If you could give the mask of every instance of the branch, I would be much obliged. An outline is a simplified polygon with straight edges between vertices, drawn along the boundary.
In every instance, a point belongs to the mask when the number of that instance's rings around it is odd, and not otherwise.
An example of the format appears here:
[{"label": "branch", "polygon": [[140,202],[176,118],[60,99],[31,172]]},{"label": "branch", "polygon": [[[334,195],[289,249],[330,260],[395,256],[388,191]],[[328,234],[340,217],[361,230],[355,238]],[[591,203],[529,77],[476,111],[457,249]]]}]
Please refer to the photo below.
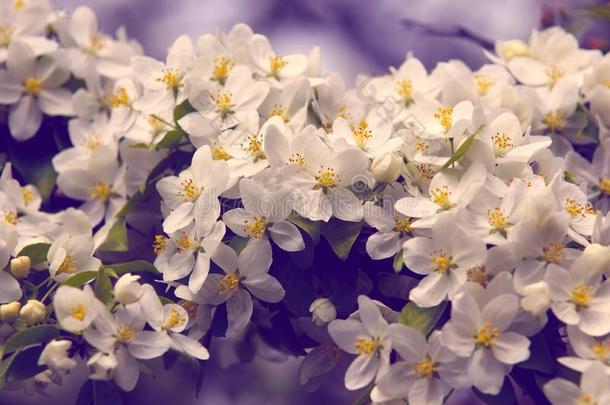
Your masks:
[{"label": "branch", "polygon": [[476,43],[485,49],[490,50],[494,49],[494,41],[468,29],[464,27],[456,25],[438,24],[431,24],[409,19],[402,19],[401,21],[406,27],[415,29],[430,35],[446,37],[455,37],[465,39]]}]

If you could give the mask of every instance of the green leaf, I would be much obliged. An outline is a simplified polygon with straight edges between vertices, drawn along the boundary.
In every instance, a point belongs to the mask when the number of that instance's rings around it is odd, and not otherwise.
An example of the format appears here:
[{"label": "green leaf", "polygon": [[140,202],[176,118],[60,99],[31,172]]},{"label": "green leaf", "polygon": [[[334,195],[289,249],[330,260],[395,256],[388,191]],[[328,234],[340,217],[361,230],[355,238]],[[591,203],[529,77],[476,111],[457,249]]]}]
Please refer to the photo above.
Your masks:
[{"label": "green leaf", "polygon": [[316,245],[319,241],[320,237],[321,221],[312,221],[306,218],[300,216],[296,214],[292,214],[286,219],[291,223],[295,225],[307,233],[311,237]]},{"label": "green leaf", "polygon": [[19,351],[16,351],[9,356],[0,363],[0,390],[4,386],[8,370],[14,360],[19,353]]},{"label": "green leaf", "polygon": [[68,279],[61,284],[74,287],[80,287],[95,279],[98,275],[99,271],[86,271],[74,275]]},{"label": "green leaf", "polygon": [[75,405],[121,405],[123,402],[121,396],[115,386],[111,383],[107,381],[97,381],[89,379],[82,386],[77,398]]},{"label": "green leaf", "polygon": [[174,108],[173,115],[174,120],[178,125],[178,121],[183,117],[192,112],[196,111],[189,102],[190,101],[186,100],[181,103]]},{"label": "green leaf", "polygon": [[17,354],[13,359],[6,373],[6,382],[10,382],[21,381],[32,377],[45,370],[47,367],[38,365],[38,360],[43,350],[42,345],[21,351],[14,352]]},{"label": "green leaf", "polygon": [[478,131],[473,134],[467,137],[453,154],[450,158],[441,168],[441,170],[447,169],[449,167],[464,156],[471,146]]},{"label": "green leaf", "polygon": [[447,305],[447,301],[443,301],[442,303],[434,307],[426,308],[421,308],[412,302],[407,303],[400,312],[399,323],[412,327],[418,330],[426,336],[431,332],[443,313]]},{"label": "green leaf", "polygon": [[518,403],[511,383],[509,379],[505,377],[501,390],[498,395],[493,395],[485,394],[481,392],[477,389],[473,387],[472,390],[475,395],[483,402],[490,405],[513,405]]},{"label": "green leaf", "polygon": [[166,133],[162,140],[158,143],[155,148],[156,150],[165,149],[172,149],[182,138],[186,133],[180,129],[175,129],[177,130],[172,130]]},{"label": "green leaf", "polygon": [[123,252],[128,250],[128,242],[127,231],[125,223],[121,217],[110,230],[106,239],[98,248],[101,251],[118,251]]},{"label": "green leaf", "polygon": [[151,263],[145,260],[136,260],[132,261],[117,263],[110,265],[105,265],[102,267],[106,270],[112,270],[118,275],[125,273],[138,272],[151,272],[157,274],[159,273],[155,266]]},{"label": "green leaf", "polygon": [[24,298],[28,300],[31,299],[36,299],[37,294],[38,292],[38,288],[32,283],[26,280],[22,280],[22,286]]},{"label": "green leaf", "polygon": [[402,249],[395,254],[393,262],[393,268],[395,273],[400,273],[402,269],[404,266],[404,258]]},{"label": "green leaf", "polygon": [[17,256],[29,256],[32,265],[41,263],[47,260],[47,256],[49,248],[50,248],[51,244],[47,243],[37,243],[25,246],[18,254]]},{"label": "green leaf", "polygon": [[347,259],[350,251],[360,232],[363,225],[362,222],[351,222],[338,220],[334,218],[322,225],[322,233],[337,256],[338,257],[343,260]]},{"label": "green leaf", "polygon": [[98,273],[95,284],[95,294],[97,298],[105,304],[109,304],[113,298],[113,286],[110,280],[109,276],[103,268],[98,271]]},{"label": "green leaf", "polygon": [[16,333],[7,339],[3,347],[3,353],[6,354],[12,353],[23,348],[51,340],[59,336],[59,329],[53,325],[40,325],[38,326],[33,326]]},{"label": "green leaf", "polygon": [[542,372],[548,374],[552,374],[554,370],[554,366],[555,362],[548,346],[546,339],[542,334],[538,334],[529,338],[530,342],[530,356],[526,361],[516,364],[516,366],[527,369]]}]

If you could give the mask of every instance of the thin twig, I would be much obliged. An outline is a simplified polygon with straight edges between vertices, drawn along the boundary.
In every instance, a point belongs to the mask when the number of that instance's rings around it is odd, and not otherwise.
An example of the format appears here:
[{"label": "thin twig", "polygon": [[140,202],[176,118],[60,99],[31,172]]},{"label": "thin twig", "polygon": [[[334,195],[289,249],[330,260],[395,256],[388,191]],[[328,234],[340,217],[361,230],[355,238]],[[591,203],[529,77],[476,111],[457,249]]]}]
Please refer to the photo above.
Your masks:
[{"label": "thin twig", "polygon": [[493,50],[495,41],[485,37],[464,27],[458,25],[440,24],[435,24],[425,23],[410,19],[401,19],[402,23],[407,27],[419,30],[427,34],[445,37],[453,37],[462,38],[476,43],[488,50]]}]

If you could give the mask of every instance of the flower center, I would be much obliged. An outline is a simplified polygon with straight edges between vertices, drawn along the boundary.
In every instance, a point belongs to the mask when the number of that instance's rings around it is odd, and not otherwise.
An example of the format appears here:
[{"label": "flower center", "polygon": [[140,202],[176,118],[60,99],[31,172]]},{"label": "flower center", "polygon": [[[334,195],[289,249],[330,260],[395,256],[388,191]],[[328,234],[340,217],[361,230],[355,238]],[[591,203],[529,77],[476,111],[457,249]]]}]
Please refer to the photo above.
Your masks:
[{"label": "flower center", "polygon": [[227,273],[225,276],[220,279],[220,286],[221,288],[219,292],[220,295],[226,295],[231,293],[237,289],[239,284],[239,278],[235,274],[231,273]]},{"label": "flower center", "polygon": [[569,198],[567,198],[565,202],[565,208],[566,212],[568,212],[573,219],[579,217],[585,217],[585,214],[586,210],[584,205],[580,204],[573,199]]},{"label": "flower center", "polygon": [[222,146],[217,143],[215,143],[212,149],[212,158],[215,160],[229,160],[231,156],[230,155]]},{"label": "flower center", "polygon": [[166,249],[167,245],[167,238],[162,235],[157,234],[154,238],[153,247],[153,252],[157,255],[161,254]]},{"label": "flower center", "polygon": [[235,64],[232,60],[228,58],[220,57],[221,58],[216,58],[214,62],[214,66],[212,74],[212,79],[222,84],[224,84],[227,78],[230,71],[235,65]]},{"label": "flower center", "polygon": [[277,78],[277,77],[282,69],[286,66],[287,62],[284,60],[282,56],[277,55],[269,58],[270,62],[270,69],[269,74],[268,76]]},{"label": "flower center", "polygon": [[265,217],[255,217],[251,220],[245,218],[243,222],[244,226],[244,229],[250,238],[256,239],[260,239],[263,237],[267,227],[267,223]]},{"label": "flower center", "polygon": [[289,156],[287,165],[288,164],[294,164],[303,167],[305,166],[305,160],[303,155],[299,153],[294,153]]},{"label": "flower center", "polygon": [[368,140],[373,136],[370,130],[366,121],[365,120],[361,120],[358,126],[352,125],[351,127],[352,135],[355,141],[359,148],[363,148]]},{"label": "flower center", "polygon": [[450,200],[451,192],[449,191],[447,186],[442,186],[430,191],[430,196],[433,202],[439,206],[443,210],[448,210],[454,206]]},{"label": "flower center", "polygon": [[562,68],[555,65],[552,65],[547,68],[545,72],[547,76],[549,81],[548,82],[549,86],[552,87],[566,74],[565,69]]},{"label": "flower center", "polygon": [[170,330],[174,328],[178,327],[182,325],[186,322],[186,320],[175,308],[171,308],[169,312],[168,316],[163,327],[164,330]]},{"label": "flower center", "polygon": [[321,167],[318,173],[315,177],[318,186],[324,188],[331,188],[335,186],[339,179],[339,176],[332,167]]},{"label": "flower center", "polygon": [[490,78],[484,75],[479,74],[475,74],[474,77],[477,88],[479,95],[485,95],[493,85],[494,83]]},{"label": "flower center", "polygon": [[439,107],[433,117],[438,120],[441,125],[444,129],[445,132],[448,132],[452,125],[452,118],[453,108],[449,107]]},{"label": "flower center", "polygon": [[180,85],[180,76],[176,70],[171,68],[163,69],[163,75],[155,80],[162,83],[166,85],[167,89],[177,89]]},{"label": "flower center", "polygon": [[40,80],[38,78],[34,77],[30,77],[25,80],[24,85],[25,92],[30,95],[34,96],[38,96],[40,93],[42,88],[42,84]]},{"label": "flower center", "polygon": [[604,360],[610,355],[610,342],[606,344],[603,342],[596,342],[592,347],[593,352],[599,359]]},{"label": "flower center", "polygon": [[18,221],[17,214],[17,213],[12,211],[8,211],[4,213],[3,218],[5,222],[12,225],[16,225]]},{"label": "flower center", "polygon": [[395,222],[394,229],[395,231],[400,232],[404,234],[412,232],[411,231],[411,225],[409,219],[405,218],[395,218]]},{"label": "flower center", "polygon": [[0,47],[6,47],[10,44],[12,37],[13,34],[15,30],[13,26],[6,24],[2,24],[4,25],[0,25]]},{"label": "flower center", "polygon": [[179,251],[182,252],[187,250],[194,246],[191,240],[188,235],[184,232],[183,232],[179,238],[175,242],[177,246]]},{"label": "flower center", "polygon": [[264,152],[263,145],[262,136],[255,135],[251,135],[246,138],[242,144],[243,149],[250,153],[257,159],[263,159],[266,157]]},{"label": "flower center", "polygon": [[458,267],[452,261],[452,256],[448,256],[444,251],[440,250],[437,254],[433,255],[431,259],[431,268],[435,271],[439,273],[444,274],[447,270],[452,269]]},{"label": "flower center", "polygon": [[90,36],[90,38],[89,45],[86,47],[85,52],[89,54],[93,55],[100,51],[105,45],[105,41],[103,36],[99,33],[95,33]]},{"label": "flower center", "polygon": [[543,256],[544,260],[548,263],[553,263],[557,264],[564,259],[564,254],[563,250],[565,246],[560,243],[548,243],[543,249]]},{"label": "flower center", "polygon": [[128,343],[126,342],[130,342],[133,339],[135,332],[134,328],[130,325],[126,324],[121,324],[123,325],[118,326],[117,331],[115,336],[118,341]]},{"label": "flower center", "polygon": [[60,265],[56,273],[57,274],[71,274],[75,272],[76,272],[77,268],[76,267],[77,262],[76,261],[70,254],[66,254],[65,258],[64,259]]},{"label": "flower center", "polygon": [[412,82],[409,80],[401,80],[403,81],[398,81],[396,85],[396,89],[398,94],[403,100],[406,104],[408,104],[412,102],[412,90],[413,92]]},{"label": "flower center", "polygon": [[97,199],[101,201],[105,202],[109,199],[111,194],[111,190],[110,186],[103,181],[99,181],[93,188],[91,192],[91,199],[93,200]]},{"label": "flower center", "polygon": [[599,180],[598,186],[601,192],[609,196],[610,196],[610,178],[603,178]]},{"label": "flower center", "polygon": [[596,403],[590,395],[583,393],[576,399],[576,405],[596,405]]},{"label": "flower center", "polygon": [[272,109],[269,114],[269,117],[277,116],[281,118],[285,123],[288,123],[290,119],[287,113],[287,109],[284,107],[280,105],[275,105]]},{"label": "flower center", "polygon": [[491,229],[490,233],[500,232],[504,230],[507,226],[508,218],[504,214],[500,208],[495,208],[495,209],[487,211],[488,222],[492,229]]},{"label": "flower center", "polygon": [[429,147],[428,143],[419,137],[417,137],[415,141],[415,150],[418,152],[425,152]]},{"label": "flower center", "polygon": [[71,311],[71,316],[76,319],[80,321],[81,321],[85,318],[86,314],[86,310],[84,306],[81,304],[77,304],[79,305],[74,306]]},{"label": "flower center", "polygon": [[495,338],[499,336],[500,334],[497,328],[493,327],[490,322],[486,322],[482,324],[474,338],[476,344],[481,345],[486,347],[490,347],[494,342]]},{"label": "flower center", "polygon": [[126,90],[124,87],[120,87],[119,89],[110,96],[110,104],[113,108],[117,108],[123,106],[127,107],[131,106],[131,100],[128,95]]},{"label": "flower center", "polygon": [[554,111],[547,114],[543,117],[543,122],[546,126],[548,130],[552,132],[561,131],[565,126],[565,115],[558,111]]},{"label": "flower center", "polygon": [[200,195],[202,190],[196,187],[192,179],[184,179],[181,183],[183,189],[182,194],[185,201],[193,201],[197,199]]},{"label": "flower center", "polygon": [[584,308],[588,307],[588,306],[591,301],[593,297],[593,291],[592,287],[582,284],[577,284],[573,289],[571,295],[570,301],[580,308]]},{"label": "flower center", "polygon": [[494,145],[494,149],[496,157],[500,157],[505,155],[508,149],[512,148],[514,146],[510,137],[503,133],[497,131],[496,135],[492,136],[492,141]]},{"label": "flower center", "polygon": [[354,345],[356,350],[356,354],[363,354],[366,356],[371,356],[379,347],[379,341],[376,339],[370,339],[358,337]]},{"label": "flower center", "polygon": [[212,101],[216,104],[217,112],[221,115],[223,119],[230,114],[234,112],[232,109],[232,93],[227,91],[219,91],[215,96],[211,96]]},{"label": "flower center", "polygon": [[431,359],[427,356],[425,356],[412,366],[412,370],[417,374],[419,378],[428,378],[432,377],[435,371],[435,366]]},{"label": "flower center", "polygon": [[483,266],[476,266],[467,270],[467,281],[477,283],[485,287],[487,283],[487,279],[486,268]]},{"label": "flower center", "polygon": [[27,206],[33,201],[34,197],[34,193],[25,187],[23,187],[21,188],[22,198],[25,206]]},{"label": "flower center", "polygon": [[431,165],[427,164],[418,164],[415,166],[421,177],[430,180],[434,177],[435,173]]}]

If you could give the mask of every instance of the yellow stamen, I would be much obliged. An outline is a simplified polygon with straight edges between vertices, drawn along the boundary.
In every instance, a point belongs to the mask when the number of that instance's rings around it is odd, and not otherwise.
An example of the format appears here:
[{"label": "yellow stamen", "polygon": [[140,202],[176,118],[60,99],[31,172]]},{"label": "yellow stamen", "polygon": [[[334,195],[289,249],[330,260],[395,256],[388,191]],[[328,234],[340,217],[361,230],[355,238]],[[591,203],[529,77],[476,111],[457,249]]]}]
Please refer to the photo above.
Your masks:
[{"label": "yellow stamen", "polygon": [[361,120],[358,126],[351,126],[352,135],[356,143],[359,148],[364,148],[366,143],[372,136],[371,132],[366,121],[365,120]]},{"label": "yellow stamen", "polygon": [[576,399],[576,404],[574,405],[596,405],[596,403],[593,398],[590,395],[583,393]]},{"label": "yellow stamen", "polygon": [[491,209],[487,211],[488,222],[492,229],[491,229],[490,233],[500,232],[504,231],[507,226],[508,222],[508,218],[504,214],[500,208],[496,208],[492,210]]},{"label": "yellow stamen", "polygon": [[356,341],[354,345],[356,350],[356,354],[363,354],[368,357],[372,355],[379,347],[379,342],[375,339],[368,339],[360,337],[356,339]]},{"label": "yellow stamen", "polygon": [[264,159],[265,155],[263,145],[262,136],[250,135],[243,141],[242,146],[243,149],[249,152],[257,159]]},{"label": "yellow stamen", "polygon": [[580,204],[575,200],[570,198],[566,198],[565,204],[565,208],[566,212],[568,212],[573,219],[579,217],[585,217],[586,215],[585,216],[586,209],[584,205]]},{"label": "yellow stamen", "polygon": [[607,195],[610,196],[610,178],[603,178],[599,180],[598,186],[599,188],[602,193]]},{"label": "yellow stamen", "polygon": [[91,199],[93,200],[97,199],[104,202],[108,201],[110,197],[112,192],[111,187],[102,180],[97,183],[93,188],[91,192]]},{"label": "yellow stamen", "polygon": [[103,49],[105,45],[105,41],[104,37],[100,34],[99,33],[95,33],[90,36],[90,40],[89,44],[85,49],[84,51],[89,54],[93,55],[98,53],[99,51]]},{"label": "yellow stamen", "polygon": [[269,117],[277,116],[281,118],[285,123],[288,123],[290,119],[287,113],[287,109],[284,107],[280,105],[275,105],[272,109],[269,114]]},{"label": "yellow stamen", "polygon": [[167,89],[175,89],[180,87],[180,76],[176,70],[170,68],[163,69],[163,76],[156,78],[156,81],[166,84]]},{"label": "yellow stamen", "polygon": [[417,137],[415,141],[415,150],[418,152],[425,152],[429,147],[428,143],[419,137]]},{"label": "yellow stamen", "polygon": [[189,249],[193,246],[193,243],[189,237],[184,231],[179,238],[175,242],[177,246],[179,251],[181,252],[185,251]]},{"label": "yellow stamen", "polygon": [[274,56],[269,58],[270,60],[270,70],[268,76],[278,78],[278,76],[281,70],[286,66],[287,62],[280,56]]},{"label": "yellow stamen", "polygon": [[66,255],[64,259],[60,265],[56,273],[57,274],[70,274],[75,273],[77,269],[76,267],[77,263],[75,259],[69,254],[66,254]]},{"label": "yellow stamen", "polygon": [[135,330],[133,326],[127,324],[123,324],[117,327],[117,331],[115,336],[118,341],[126,343],[131,341],[134,338]]},{"label": "yellow stamen", "polygon": [[395,222],[394,229],[395,231],[400,232],[404,234],[410,233],[412,231],[411,226],[409,219],[405,218],[395,218]]},{"label": "yellow stamen", "polygon": [[231,293],[237,289],[239,284],[239,278],[235,274],[231,273],[227,273],[224,277],[220,279],[220,286],[221,288],[219,292],[220,295],[226,295]]},{"label": "yellow stamen", "polygon": [[436,370],[436,368],[430,357],[426,356],[420,360],[412,366],[412,370],[417,374],[419,378],[431,378]]},{"label": "yellow stamen", "polygon": [[566,74],[565,69],[562,68],[554,65],[552,65],[547,68],[545,72],[549,80],[548,83],[550,87],[552,87]]},{"label": "yellow stamen", "polygon": [[167,238],[162,235],[157,234],[154,238],[153,247],[153,252],[154,252],[156,256],[164,252],[167,246]]},{"label": "yellow stamen", "polygon": [[212,158],[215,160],[229,160],[231,157],[229,153],[225,151],[225,150],[222,146],[217,143],[215,143],[212,149]]},{"label": "yellow stamen", "polygon": [[28,206],[33,201],[34,197],[34,193],[25,187],[23,187],[21,188],[22,198],[25,206]]},{"label": "yellow stamen", "polygon": [[478,331],[474,338],[475,338],[475,343],[486,347],[490,347],[494,342],[495,338],[499,336],[500,334],[497,328],[494,328],[490,322],[485,322]]},{"label": "yellow stamen", "polygon": [[202,190],[201,189],[196,187],[192,179],[186,179],[181,182],[181,184],[183,188],[182,194],[185,201],[193,201],[197,199],[200,195]]},{"label": "yellow stamen", "polygon": [[216,104],[217,112],[221,115],[223,119],[234,112],[232,109],[232,96],[233,96],[231,92],[224,91],[220,92],[220,90],[215,96],[211,96],[212,101]]},{"label": "yellow stamen", "polygon": [[563,260],[565,256],[563,250],[566,247],[560,243],[548,243],[543,249],[543,259],[548,263],[554,263],[556,264]]},{"label": "yellow stamen", "polygon": [[299,153],[294,153],[289,156],[287,165],[288,164],[294,164],[303,167],[305,166],[305,160],[303,155]]},{"label": "yellow stamen", "polygon": [[30,77],[25,80],[24,85],[25,92],[30,95],[34,96],[38,96],[40,93],[42,88],[42,84],[40,80],[38,78],[34,77]]},{"label": "yellow stamen", "polygon": [[257,239],[261,239],[264,235],[267,227],[267,223],[265,217],[254,217],[252,221],[245,219],[243,221],[244,226],[244,230],[250,238]]},{"label": "yellow stamen", "polygon": [[427,164],[418,164],[415,166],[419,173],[421,177],[430,180],[434,177],[435,173],[431,165]]},{"label": "yellow stamen", "polygon": [[0,25],[0,47],[6,47],[10,44],[12,37],[13,34],[15,30],[13,26],[6,24],[2,24],[4,25]]},{"label": "yellow stamen", "polygon": [[401,80],[403,81],[398,81],[396,84],[397,89],[396,89],[399,96],[403,99],[404,103],[408,105],[408,104],[412,102],[412,95],[413,89],[412,82],[409,80]]},{"label": "yellow stamen", "polygon": [[487,278],[486,269],[484,266],[477,266],[467,270],[467,281],[477,283],[483,286],[486,286],[487,282]]},{"label": "yellow stamen", "polygon": [[25,6],[25,1],[23,0],[15,0],[14,3],[14,7],[16,10],[20,10],[24,8]]},{"label": "yellow stamen", "polygon": [[5,222],[12,225],[16,225],[18,221],[17,213],[12,211],[8,211],[4,213],[3,218]]},{"label": "yellow stamen", "polygon": [[503,133],[497,132],[491,139],[494,145],[494,149],[496,157],[500,157],[505,155],[508,149],[510,149],[514,146],[510,137]]},{"label": "yellow stamen", "polygon": [[583,308],[589,307],[588,306],[591,301],[593,297],[593,291],[592,287],[582,284],[578,284],[573,288],[570,301],[578,307]]},{"label": "yellow stamen", "polygon": [[452,125],[452,118],[453,108],[449,107],[439,107],[433,117],[436,118],[444,129],[445,133],[448,132]]},{"label": "yellow stamen", "polygon": [[123,106],[129,107],[132,103],[129,97],[125,88],[121,87],[110,96],[110,104],[113,108],[117,108]]},{"label": "yellow stamen", "polygon": [[329,167],[324,167],[322,166],[315,177],[318,186],[324,188],[330,188],[334,187],[337,183],[339,179],[338,175],[333,168]]},{"label": "yellow stamen", "polygon": [[478,92],[481,96],[485,95],[493,85],[494,83],[490,78],[484,75],[479,74],[475,74],[474,77],[477,86]]},{"label": "yellow stamen", "polygon": [[592,349],[593,353],[600,359],[605,360],[610,354],[610,342],[606,343],[602,342],[597,342],[593,345]]},{"label": "yellow stamen", "polygon": [[452,269],[458,266],[452,263],[452,256],[448,256],[444,251],[440,250],[438,253],[432,256],[430,265],[433,270],[439,273],[444,274],[447,270]]},{"label": "yellow stamen", "polygon": [[549,131],[554,132],[560,131],[564,129],[566,123],[565,120],[565,114],[558,111],[554,111],[547,114],[543,117],[543,122],[546,126]]},{"label": "yellow stamen", "polygon": [[430,196],[433,202],[439,206],[443,210],[447,210],[453,207],[455,205],[450,201],[451,192],[449,191],[447,186],[442,186],[430,191]]},{"label": "yellow stamen", "polygon": [[74,306],[71,311],[71,316],[76,319],[80,321],[82,321],[85,317],[87,312],[85,307],[81,304],[77,304],[79,305]]},{"label": "yellow stamen", "polygon": [[214,67],[212,75],[212,80],[216,81],[222,84],[224,84],[227,78],[230,71],[236,64],[230,59],[221,57],[215,59],[214,63]]},{"label": "yellow stamen", "polygon": [[163,327],[164,330],[170,330],[174,328],[182,326],[186,321],[185,317],[183,317],[177,309],[173,308],[171,308],[169,312],[168,316]]},{"label": "yellow stamen", "polygon": [[94,134],[90,134],[86,142],[85,143],[85,147],[90,150],[92,151],[98,148],[100,144],[99,138]]}]

